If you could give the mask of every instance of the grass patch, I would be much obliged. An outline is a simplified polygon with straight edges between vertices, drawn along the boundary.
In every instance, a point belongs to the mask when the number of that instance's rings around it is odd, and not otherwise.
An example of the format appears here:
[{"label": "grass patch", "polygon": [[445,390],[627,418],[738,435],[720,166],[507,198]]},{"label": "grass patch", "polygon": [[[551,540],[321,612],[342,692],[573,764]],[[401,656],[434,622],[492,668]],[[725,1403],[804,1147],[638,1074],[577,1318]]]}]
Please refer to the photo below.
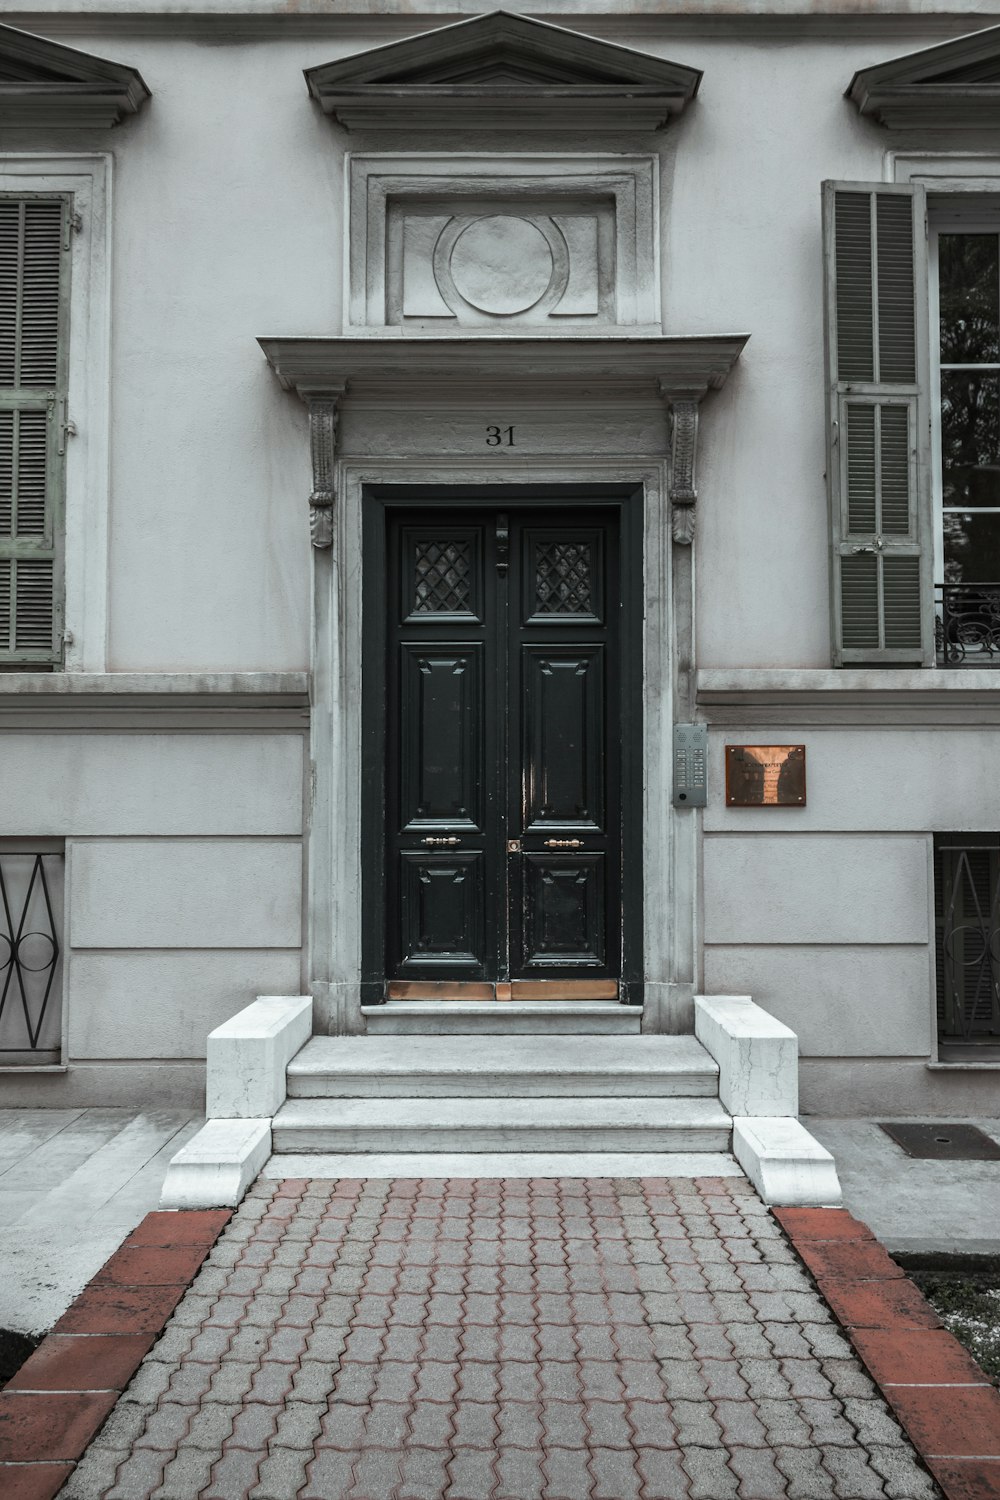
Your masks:
[{"label": "grass patch", "polygon": [[1000,1385],[1000,1276],[995,1269],[982,1272],[910,1269],[910,1276],[938,1314],[944,1326],[971,1354],[994,1384]]}]

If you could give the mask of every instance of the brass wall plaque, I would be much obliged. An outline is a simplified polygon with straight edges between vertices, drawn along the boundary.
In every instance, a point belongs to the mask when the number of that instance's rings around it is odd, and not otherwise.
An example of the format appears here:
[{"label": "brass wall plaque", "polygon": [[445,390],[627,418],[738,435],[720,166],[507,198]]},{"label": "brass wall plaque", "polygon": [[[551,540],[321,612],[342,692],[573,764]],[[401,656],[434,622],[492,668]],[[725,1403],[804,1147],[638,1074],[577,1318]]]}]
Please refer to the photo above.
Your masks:
[{"label": "brass wall plaque", "polygon": [[806,801],[805,745],[726,745],[726,805],[737,807],[778,806],[804,806]]}]

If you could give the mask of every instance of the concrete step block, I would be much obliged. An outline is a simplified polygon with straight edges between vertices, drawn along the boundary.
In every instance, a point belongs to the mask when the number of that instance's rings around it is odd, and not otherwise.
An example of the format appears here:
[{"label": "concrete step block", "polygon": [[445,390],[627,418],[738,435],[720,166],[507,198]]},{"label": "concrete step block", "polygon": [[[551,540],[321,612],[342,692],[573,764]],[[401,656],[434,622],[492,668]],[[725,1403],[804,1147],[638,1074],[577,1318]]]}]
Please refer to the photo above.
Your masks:
[{"label": "concrete step block", "polygon": [[206,1112],[209,1118],[263,1118],[273,1115],[285,1098],[286,1065],[311,1036],[313,1004],[311,996],[280,997],[267,995],[256,1000],[207,1035]]},{"label": "concrete step block", "polygon": [[435,1037],[313,1037],[288,1066],[288,1097],[419,1097],[677,1097],[717,1097],[718,1066],[693,1036],[644,1036],[604,1038],[596,1046],[593,1037],[556,1035],[545,1038],[512,1036],[493,1037],[485,1047],[480,1037],[463,1035]]},{"label": "concrete step block", "polygon": [[623,1152],[435,1153],[368,1153],[364,1154],[292,1153],[272,1156],[262,1172],[263,1178],[314,1177],[328,1179],[363,1174],[366,1178],[387,1179],[414,1177],[439,1179],[481,1177],[497,1178],[682,1177],[743,1178],[744,1173],[731,1154],[719,1152]]},{"label": "concrete step block", "polygon": [[834,1158],[805,1128],[797,1119],[785,1117],[733,1117],[733,1152],[765,1203],[780,1206],[841,1206],[842,1196]]},{"label": "concrete step block", "polygon": [[737,1116],[796,1116],[798,1111],[798,1045],[795,1033],[746,996],[695,996],[695,1034],[719,1064],[719,1096],[724,1106]]},{"label": "concrete step block", "polygon": [[274,1149],[279,1152],[419,1152],[644,1151],[727,1151],[730,1144],[730,1118],[712,1098],[659,1099],[620,1097],[612,1099],[504,1098],[342,1100],[294,1099],[287,1101],[272,1122]]},{"label": "concrete step block", "polygon": [[188,1209],[236,1206],[271,1154],[272,1142],[270,1119],[212,1119],[172,1158],[166,1174],[160,1200],[161,1209]]},{"label": "concrete step block", "polygon": [[616,1002],[471,1002],[415,1001],[361,1007],[368,1035],[568,1035],[639,1035],[641,1028],[642,1006],[623,1006]]}]

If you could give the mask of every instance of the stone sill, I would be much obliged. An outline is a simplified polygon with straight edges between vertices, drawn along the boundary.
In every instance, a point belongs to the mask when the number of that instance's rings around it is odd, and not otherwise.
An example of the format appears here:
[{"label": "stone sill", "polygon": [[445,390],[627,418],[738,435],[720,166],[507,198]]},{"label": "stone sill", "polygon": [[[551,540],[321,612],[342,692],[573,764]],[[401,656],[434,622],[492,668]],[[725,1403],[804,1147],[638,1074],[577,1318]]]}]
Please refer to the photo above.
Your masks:
[{"label": "stone sill", "polygon": [[33,1065],[27,1064],[23,1065],[0,1065],[0,1076],[11,1077],[26,1075],[36,1076],[40,1074],[67,1074],[70,1070],[68,1065],[62,1064]]},{"label": "stone sill", "polygon": [[697,704],[708,723],[728,724],[752,717],[753,722],[824,723],[975,724],[1000,723],[1000,669],[952,670],[935,668],[827,669],[703,669],[696,673]]},{"label": "stone sill", "polygon": [[309,674],[304,672],[272,673],[24,673],[0,673],[0,729],[36,730],[251,729],[304,730],[309,722]]},{"label": "stone sill", "polygon": [[309,674],[305,672],[217,673],[59,672],[12,672],[0,673],[0,699],[21,696],[99,695],[140,694],[156,696],[181,694],[195,696],[230,694],[308,696]]},{"label": "stone sill", "polygon": [[947,1073],[961,1071],[988,1072],[1000,1072],[1000,1060],[979,1062],[975,1061],[945,1062],[935,1061],[926,1063],[925,1066],[928,1071]]}]

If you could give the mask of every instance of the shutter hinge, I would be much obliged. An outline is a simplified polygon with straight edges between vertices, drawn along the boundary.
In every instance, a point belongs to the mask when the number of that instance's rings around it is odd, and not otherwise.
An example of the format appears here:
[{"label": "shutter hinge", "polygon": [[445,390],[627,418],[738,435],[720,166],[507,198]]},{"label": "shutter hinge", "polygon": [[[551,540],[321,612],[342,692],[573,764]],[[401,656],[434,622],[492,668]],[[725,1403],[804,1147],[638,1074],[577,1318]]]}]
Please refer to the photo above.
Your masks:
[{"label": "shutter hinge", "polygon": [[[68,406],[67,397],[62,397],[59,402],[60,410],[59,432],[57,446],[57,453],[60,457],[65,455],[67,438],[77,436],[78,431],[75,422],[68,416]],[[50,411],[52,406],[50,398]]]},{"label": "shutter hinge", "polygon": [[83,229],[83,215],[78,211],[72,211],[69,216],[69,225],[74,233],[80,233]]}]

